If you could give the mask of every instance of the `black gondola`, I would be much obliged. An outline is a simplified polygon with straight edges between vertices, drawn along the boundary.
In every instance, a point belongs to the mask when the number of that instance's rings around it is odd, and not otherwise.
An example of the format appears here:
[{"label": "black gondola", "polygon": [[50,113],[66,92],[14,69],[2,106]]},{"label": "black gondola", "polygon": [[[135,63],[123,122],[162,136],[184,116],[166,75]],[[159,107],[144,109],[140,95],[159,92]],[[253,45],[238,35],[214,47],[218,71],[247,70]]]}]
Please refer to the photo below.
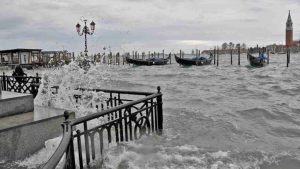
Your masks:
[{"label": "black gondola", "polygon": [[169,61],[171,57],[170,56],[167,58],[150,58],[145,60],[143,59],[133,59],[129,57],[126,57],[126,59],[127,63],[137,65],[143,65],[147,66],[158,65],[166,65]]},{"label": "black gondola", "polygon": [[254,67],[263,67],[267,65],[267,58],[263,56],[264,57],[255,57],[249,53],[247,55],[250,65]]},{"label": "black gondola", "polygon": [[199,66],[206,65],[210,65],[212,60],[212,55],[211,53],[209,58],[202,57],[188,58],[180,58],[175,55],[176,62],[180,64],[181,65],[186,66],[190,66],[194,65]]}]

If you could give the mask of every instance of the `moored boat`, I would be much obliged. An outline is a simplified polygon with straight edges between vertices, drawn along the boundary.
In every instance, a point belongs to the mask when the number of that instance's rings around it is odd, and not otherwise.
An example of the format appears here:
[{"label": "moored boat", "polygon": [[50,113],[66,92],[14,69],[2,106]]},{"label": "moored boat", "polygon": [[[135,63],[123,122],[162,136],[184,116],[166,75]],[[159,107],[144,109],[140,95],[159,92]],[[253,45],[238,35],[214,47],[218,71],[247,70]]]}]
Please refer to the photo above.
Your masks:
[{"label": "moored boat", "polygon": [[167,58],[154,58],[144,59],[146,60],[142,59],[133,59],[129,57],[126,57],[127,64],[128,63],[136,65],[143,65],[147,66],[158,65],[166,65],[169,61],[171,57],[170,56]]},{"label": "moored boat", "polygon": [[257,57],[253,56],[252,54],[248,53],[247,56],[248,54],[248,59],[251,66],[256,67],[262,67],[267,65],[267,61],[268,59],[266,55],[265,54],[261,54]]},{"label": "moored boat", "polygon": [[212,55],[211,53],[209,58],[202,57],[186,58],[182,58],[178,57],[175,55],[176,62],[180,64],[181,65],[186,66],[190,66],[194,65],[199,66],[206,65],[210,65],[212,60]]}]

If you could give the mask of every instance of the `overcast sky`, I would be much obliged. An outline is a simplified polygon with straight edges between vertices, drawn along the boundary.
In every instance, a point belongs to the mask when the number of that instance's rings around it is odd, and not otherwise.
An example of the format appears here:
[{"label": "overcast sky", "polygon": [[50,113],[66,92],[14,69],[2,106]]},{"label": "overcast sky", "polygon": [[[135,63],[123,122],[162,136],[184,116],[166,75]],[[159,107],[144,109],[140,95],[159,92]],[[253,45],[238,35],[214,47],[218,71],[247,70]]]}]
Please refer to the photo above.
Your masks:
[{"label": "overcast sky", "polygon": [[300,39],[300,0],[0,0],[1,9],[0,14],[0,49],[23,48],[40,48],[44,50],[65,50],[77,52],[84,50],[84,38],[79,36],[76,31],[75,26],[79,21],[82,26],[83,24],[80,20],[83,16],[87,19],[89,24],[92,20],[96,23],[96,29],[94,35],[88,37],[88,49],[90,53],[95,53],[102,52],[104,47],[110,46],[112,51],[130,51],[134,50],[143,51],[159,51],[164,49],[168,52],[174,52],[180,49],[188,51],[197,48],[202,50],[212,48],[225,42],[229,42],[240,43],[244,42],[248,45],[256,45],[254,44],[266,45],[272,43],[285,43],[285,24],[289,10],[291,10],[292,17],[294,24],[294,39]]}]

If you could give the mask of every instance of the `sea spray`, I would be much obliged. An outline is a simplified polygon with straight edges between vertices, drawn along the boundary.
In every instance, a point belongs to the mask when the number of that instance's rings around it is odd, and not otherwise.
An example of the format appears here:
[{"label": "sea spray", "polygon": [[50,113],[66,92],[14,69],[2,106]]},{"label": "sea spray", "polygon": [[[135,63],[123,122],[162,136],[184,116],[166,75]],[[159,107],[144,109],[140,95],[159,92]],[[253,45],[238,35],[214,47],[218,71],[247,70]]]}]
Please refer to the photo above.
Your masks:
[{"label": "sea spray", "polygon": [[[101,80],[109,80],[109,75],[103,69],[100,65],[95,65],[91,64],[89,68],[85,70],[81,68],[77,62],[72,62],[68,65],[65,65],[59,69],[55,69],[51,71],[45,71],[43,76],[37,97],[35,99],[35,105],[59,108],[67,110],[73,110],[76,114],[76,118],[88,115],[99,111],[94,106],[102,104],[107,97],[105,93],[101,92],[90,91],[84,90],[77,90],[78,88],[95,89],[101,87]],[[49,140],[45,142],[45,148],[44,148],[35,154],[29,157],[22,161],[16,162],[21,166],[25,166],[29,168],[35,168],[44,164],[51,156],[57,148],[59,144],[62,136]],[[98,118],[100,119],[93,120],[88,123],[89,127],[95,126],[102,123],[107,120],[103,118]],[[82,97],[76,101],[74,95],[79,95]],[[78,156],[77,147],[75,147],[75,153],[76,159]],[[82,126],[76,126],[76,129],[82,130]],[[57,93],[53,87],[54,86],[58,88]],[[75,138],[74,143],[76,146],[77,140]],[[84,140],[82,140],[82,144],[84,144]],[[83,152],[85,152],[84,147],[83,148]],[[44,160],[37,160],[41,158]]]},{"label": "sea spray", "polygon": [[[71,63],[60,68],[52,71],[46,72],[43,74],[42,83],[39,89],[38,95],[35,100],[35,105],[43,106],[52,107],[75,111],[76,113],[76,117],[80,117],[89,114],[97,112],[95,105],[100,105],[106,98],[104,93],[100,92],[77,90],[78,88],[82,88],[91,89],[100,88],[100,83],[103,78],[100,71],[98,71],[98,65],[93,65],[87,70],[82,69],[77,62],[71,62]],[[81,99],[76,101],[75,95],[80,95]],[[55,88],[58,89],[56,94]]]}]

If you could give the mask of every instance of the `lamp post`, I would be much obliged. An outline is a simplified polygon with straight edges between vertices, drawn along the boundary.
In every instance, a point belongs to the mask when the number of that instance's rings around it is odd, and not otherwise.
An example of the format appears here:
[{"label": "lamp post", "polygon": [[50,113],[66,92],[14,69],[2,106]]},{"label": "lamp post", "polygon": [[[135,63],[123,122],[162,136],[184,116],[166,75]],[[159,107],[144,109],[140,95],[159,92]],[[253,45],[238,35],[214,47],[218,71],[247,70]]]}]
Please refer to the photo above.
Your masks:
[{"label": "lamp post", "polygon": [[92,21],[90,24],[90,30],[86,23],[87,21],[88,20],[84,19],[84,26],[81,32],[81,25],[78,23],[77,22],[76,29],[77,31],[79,36],[80,36],[84,35],[85,39],[85,56],[87,56],[87,51],[88,53],[87,46],[87,34],[89,35],[93,35],[95,28],[95,23]]}]

